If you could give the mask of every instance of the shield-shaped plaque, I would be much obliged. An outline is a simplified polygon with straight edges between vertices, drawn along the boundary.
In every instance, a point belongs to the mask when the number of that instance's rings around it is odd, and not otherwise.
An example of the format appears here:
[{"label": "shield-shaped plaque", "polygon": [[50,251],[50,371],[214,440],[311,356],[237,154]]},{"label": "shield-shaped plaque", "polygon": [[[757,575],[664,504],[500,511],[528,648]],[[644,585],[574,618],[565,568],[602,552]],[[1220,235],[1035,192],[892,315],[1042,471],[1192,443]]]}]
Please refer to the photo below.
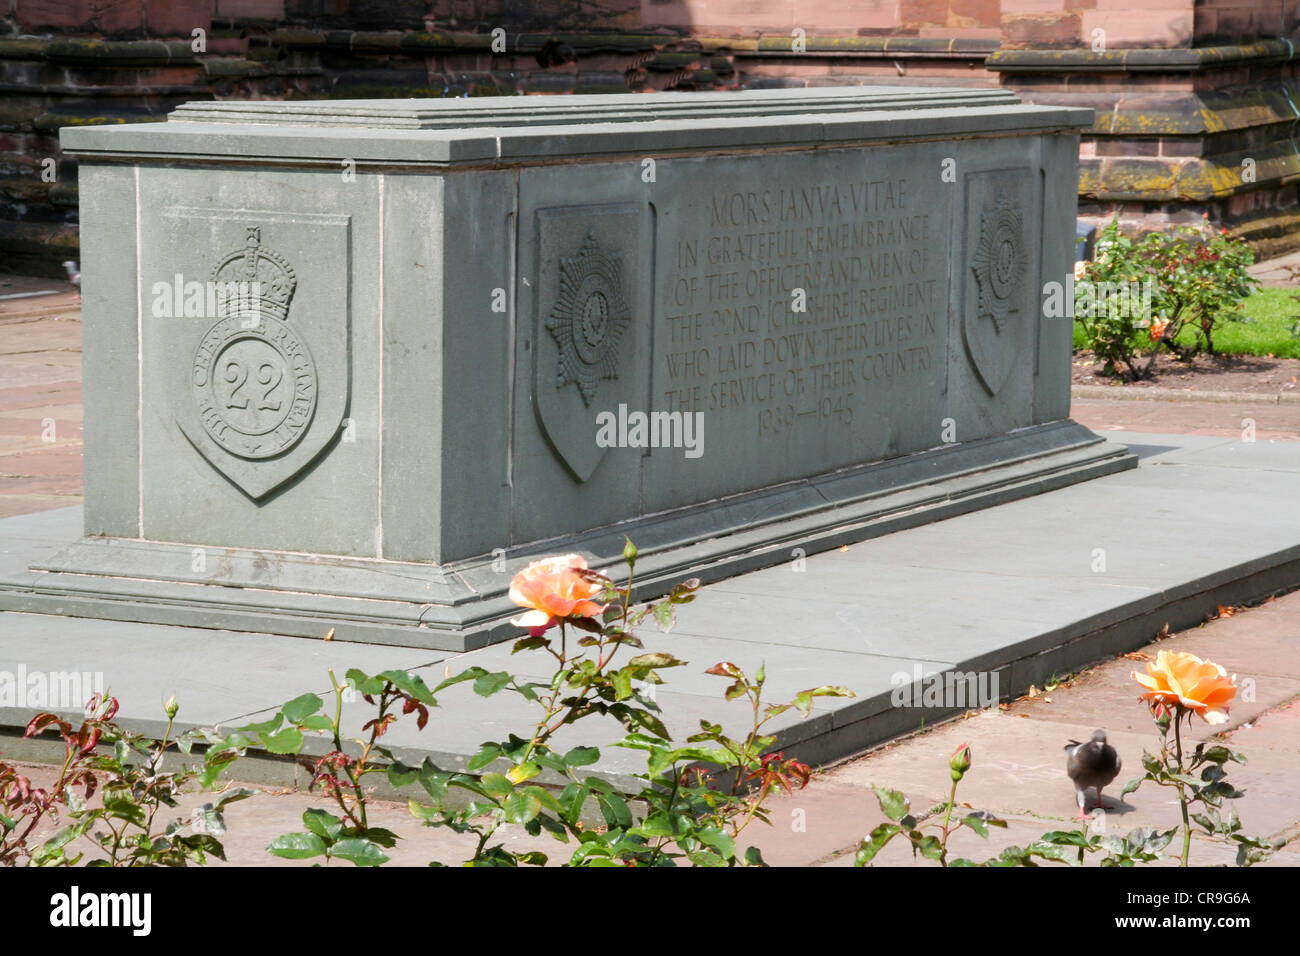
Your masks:
[{"label": "shield-shaped plaque", "polygon": [[[196,321],[186,312],[187,341],[176,343],[181,362],[173,377],[172,399],[176,424],[201,456],[253,500],[260,500],[308,467],[337,436],[349,395],[349,319],[346,274],[346,222],[280,220],[262,224],[225,216],[215,232],[228,244],[214,256],[204,291],[205,308]],[[303,257],[308,248],[316,251],[305,274],[285,248]],[[328,265],[330,246],[337,246],[343,268]]]},{"label": "shield-shaped plaque", "polygon": [[981,383],[990,395],[996,395],[1008,379],[1017,356],[1023,354],[1030,329],[1025,294],[1029,267],[1033,259],[1028,246],[1023,209],[1006,190],[1001,189],[975,206],[974,211],[978,216],[978,233],[969,262],[976,289],[975,296],[967,296],[963,319],[963,336],[967,353]]},{"label": "shield-shaped plaque", "polygon": [[589,480],[608,449],[598,442],[598,417],[604,411],[617,417],[620,405],[635,407],[637,373],[630,363],[647,360],[637,347],[641,265],[639,213],[631,203],[544,210],[538,212],[538,310],[535,334],[534,401],[539,421],[552,448],[578,482]]}]

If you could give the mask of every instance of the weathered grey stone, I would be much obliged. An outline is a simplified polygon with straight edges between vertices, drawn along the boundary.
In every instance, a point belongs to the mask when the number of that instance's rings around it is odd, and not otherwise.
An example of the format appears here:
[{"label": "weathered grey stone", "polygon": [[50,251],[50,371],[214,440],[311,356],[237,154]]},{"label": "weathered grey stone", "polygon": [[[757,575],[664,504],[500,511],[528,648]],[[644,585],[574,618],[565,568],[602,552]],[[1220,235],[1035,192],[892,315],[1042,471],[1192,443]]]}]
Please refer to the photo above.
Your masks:
[{"label": "weathered grey stone", "polygon": [[693,573],[710,580],[1133,466],[1134,456],[1069,421],[1069,321],[1042,317],[1042,286],[1071,269],[1077,134],[1090,111],[1022,105],[1007,91],[856,88],[615,97],[185,104],[166,123],[64,130],[64,147],[82,157],[87,289],[87,537],[0,591],[3,606],[313,635],[337,624],[339,638],[461,650],[507,634],[509,576],[537,554],[581,550],[599,567],[617,561],[626,534],[641,547],[640,581],[650,591]]}]

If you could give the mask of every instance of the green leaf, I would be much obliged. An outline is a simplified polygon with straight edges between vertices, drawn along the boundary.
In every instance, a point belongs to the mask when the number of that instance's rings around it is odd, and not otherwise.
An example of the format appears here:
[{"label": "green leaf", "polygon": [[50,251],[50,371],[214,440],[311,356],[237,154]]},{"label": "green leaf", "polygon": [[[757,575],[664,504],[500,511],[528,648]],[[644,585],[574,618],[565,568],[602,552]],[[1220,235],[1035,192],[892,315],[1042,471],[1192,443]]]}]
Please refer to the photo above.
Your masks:
[{"label": "green leaf", "polygon": [[426,757],[420,769],[419,781],[420,785],[435,801],[441,802],[447,796],[451,774],[441,771]]},{"label": "green leaf", "polygon": [[882,812],[892,821],[900,821],[907,813],[910,805],[907,797],[899,791],[880,787],[873,785],[872,789],[877,797]]},{"label": "green leaf", "polygon": [[502,804],[507,821],[520,825],[526,824],[539,814],[542,808],[541,801],[531,793],[521,791],[510,794]]},{"label": "green leaf", "polygon": [[861,841],[855,855],[855,867],[865,867],[894,836],[901,832],[901,828],[895,824],[883,823],[878,826],[865,838]]},{"label": "green leaf", "polygon": [[652,837],[671,837],[680,832],[675,826],[677,818],[673,817],[662,811],[658,811],[645,819],[638,827],[638,831],[645,836]]},{"label": "green leaf", "polygon": [[428,807],[414,800],[408,800],[408,810],[412,816],[423,821],[431,823],[442,821],[442,812],[440,807]]},{"label": "green leaf", "polygon": [[416,700],[430,706],[437,706],[437,702],[432,692],[420,676],[406,671],[396,670],[388,670],[380,673],[377,677],[386,681]]},{"label": "green leaf", "polygon": [[699,841],[715,850],[725,860],[735,856],[735,844],[733,838],[717,827],[709,826],[697,830],[694,835]]},{"label": "green leaf", "polygon": [[330,849],[330,856],[351,862],[358,866],[378,866],[388,861],[388,857],[375,842],[363,838],[346,838],[334,844]]},{"label": "green leaf", "polygon": [[539,763],[532,761],[528,761],[524,763],[516,765],[508,770],[506,774],[507,778],[512,782],[517,785],[532,779],[540,774],[542,769]]},{"label": "green leaf", "polygon": [[596,763],[599,759],[600,753],[598,748],[593,746],[580,746],[574,748],[564,755],[563,760],[568,767],[577,767],[586,766]]},{"label": "green leaf", "polygon": [[320,711],[323,705],[323,699],[314,693],[307,693],[285,704],[282,709],[283,717],[289,722],[295,724],[301,724],[307,717]]},{"label": "green leaf", "polygon": [[395,789],[407,786],[414,782],[419,774],[419,768],[409,766],[399,759],[396,759],[386,767],[385,774],[389,782]]},{"label": "green leaf", "polygon": [[294,727],[287,727],[279,732],[263,738],[263,745],[267,752],[275,754],[286,754],[297,753],[302,747],[304,740],[303,732]]},{"label": "green leaf", "polygon": [[[280,711],[267,720],[259,723],[253,723],[236,728],[236,735],[264,735],[274,731],[283,723],[283,715]],[[227,742],[230,747],[246,745],[248,741],[245,736],[242,740],[234,740],[227,737]]]},{"label": "green leaf", "polygon": [[322,855],[326,852],[326,846],[323,840],[316,833],[288,833],[276,837],[268,847],[268,851],[274,855],[290,859],[304,859]]},{"label": "green leaf", "polygon": [[620,796],[614,793],[600,793],[597,798],[599,807],[608,826],[612,828],[618,827],[625,828],[632,826],[633,820],[630,808],[626,801]]},{"label": "green leaf", "polygon": [[511,674],[504,672],[485,673],[476,679],[474,685],[475,693],[483,697],[491,696],[510,684],[513,678]]},{"label": "green leaf", "polygon": [[654,652],[635,656],[629,660],[627,666],[632,667],[663,668],[677,666],[683,666],[688,663],[681,660],[670,654],[661,652]]},{"label": "green leaf", "polygon": [[1211,747],[1203,752],[1196,755],[1203,760],[1215,763],[1221,764],[1227,761],[1237,759],[1237,755],[1225,746],[1219,745]]},{"label": "green leaf", "polygon": [[675,623],[675,607],[670,601],[665,601],[654,605],[653,612],[655,621],[660,630],[666,633],[670,632]]},{"label": "green leaf", "polygon": [[396,833],[385,828],[375,827],[368,827],[359,835],[382,847],[389,848],[395,847],[398,841],[398,837]]},{"label": "green leaf", "polygon": [[342,820],[335,816],[321,809],[312,808],[304,812],[302,818],[309,831],[326,841],[331,843],[338,839],[342,828]]},{"label": "green leaf", "polygon": [[1027,852],[1045,859],[1053,860],[1073,865],[1080,865],[1079,851],[1070,847],[1041,841],[1036,841],[1027,848]]},{"label": "green leaf", "polygon": [[943,855],[944,849],[938,838],[932,835],[918,835],[918,831],[913,831],[909,835],[913,843],[914,852],[918,852],[929,859],[940,860]]},{"label": "green leaf", "polygon": [[523,651],[550,646],[550,640],[543,636],[529,637],[518,639],[512,646],[512,655]]},{"label": "green leaf", "polygon": [[483,790],[492,797],[501,798],[513,792],[515,785],[506,777],[499,773],[486,773],[479,778],[479,783]]},{"label": "green leaf", "polygon": [[625,667],[611,673],[609,677],[614,688],[616,700],[622,701],[631,697],[633,692],[631,684],[633,673],[629,668]]},{"label": "green leaf", "polygon": [[103,802],[103,809],[107,815],[129,821],[137,826],[143,827],[145,822],[145,808],[137,803],[129,796],[116,796],[111,798],[106,797]]},{"label": "green leaf", "polygon": [[1087,848],[1095,845],[1099,839],[1095,836],[1090,836],[1080,831],[1051,831],[1042,836],[1036,843],[1083,847]]},{"label": "green leaf", "polygon": [[1140,777],[1129,781],[1124,787],[1121,792],[1121,797],[1137,790],[1143,782],[1151,778],[1147,777]]},{"label": "green leaf", "polygon": [[484,668],[476,666],[472,666],[464,671],[446,678],[437,685],[434,690],[435,693],[465,681],[472,680],[488,673]]},{"label": "green leaf", "polygon": [[848,688],[841,685],[823,685],[816,688],[802,692],[813,697],[847,697],[851,698],[857,695]]},{"label": "green leaf", "polygon": [[557,796],[549,790],[541,786],[535,785],[520,788],[522,792],[529,793],[539,800],[543,807],[557,814],[561,812],[562,808]]},{"label": "green leaf", "polygon": [[588,795],[588,790],[580,784],[571,783],[560,793],[559,802],[561,806],[560,815],[561,819],[570,826],[575,826],[581,816],[581,812]]},{"label": "green leaf", "polygon": [[381,694],[384,688],[385,681],[379,677],[371,677],[359,669],[353,668],[346,671],[345,678],[360,694],[371,696]]},{"label": "green leaf", "polygon": [[467,763],[467,770],[475,772],[491,764],[502,756],[501,747],[495,743],[485,743],[474,757]]},{"label": "green leaf", "polygon": [[707,850],[690,852],[686,854],[688,860],[698,866],[715,867],[722,867],[726,865],[726,861],[720,856],[710,851]]}]

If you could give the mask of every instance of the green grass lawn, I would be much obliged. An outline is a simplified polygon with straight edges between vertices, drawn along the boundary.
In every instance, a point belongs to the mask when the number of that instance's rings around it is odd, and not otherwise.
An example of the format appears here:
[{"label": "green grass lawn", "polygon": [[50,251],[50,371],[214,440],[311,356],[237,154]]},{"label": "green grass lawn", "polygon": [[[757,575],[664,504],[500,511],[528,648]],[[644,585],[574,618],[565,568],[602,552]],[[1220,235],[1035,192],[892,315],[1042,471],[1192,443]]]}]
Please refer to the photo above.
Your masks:
[{"label": "green grass lawn", "polygon": [[[1293,335],[1292,330],[1300,313],[1300,302],[1291,297],[1292,290],[1281,288],[1259,289],[1246,300],[1241,313],[1243,320],[1218,323],[1214,331],[1215,353],[1244,354],[1263,356],[1270,354],[1280,358],[1300,358],[1300,336]],[[1074,327],[1074,348],[1087,348],[1081,325],[1076,320]],[[1192,344],[1196,338],[1190,329],[1184,329],[1177,340],[1182,344]]]}]

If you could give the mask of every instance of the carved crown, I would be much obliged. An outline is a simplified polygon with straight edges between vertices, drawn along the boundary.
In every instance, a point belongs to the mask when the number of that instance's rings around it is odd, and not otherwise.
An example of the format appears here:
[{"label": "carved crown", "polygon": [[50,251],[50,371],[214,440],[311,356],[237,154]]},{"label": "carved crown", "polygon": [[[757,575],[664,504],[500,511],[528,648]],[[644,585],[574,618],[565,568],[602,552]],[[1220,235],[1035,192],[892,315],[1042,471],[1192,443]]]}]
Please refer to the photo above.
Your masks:
[{"label": "carved crown", "polygon": [[244,248],[225,256],[212,271],[212,281],[215,285],[218,314],[224,317],[258,317],[267,315],[282,321],[286,319],[296,285],[296,277],[285,257],[260,245],[260,227],[250,226],[247,230]]}]

